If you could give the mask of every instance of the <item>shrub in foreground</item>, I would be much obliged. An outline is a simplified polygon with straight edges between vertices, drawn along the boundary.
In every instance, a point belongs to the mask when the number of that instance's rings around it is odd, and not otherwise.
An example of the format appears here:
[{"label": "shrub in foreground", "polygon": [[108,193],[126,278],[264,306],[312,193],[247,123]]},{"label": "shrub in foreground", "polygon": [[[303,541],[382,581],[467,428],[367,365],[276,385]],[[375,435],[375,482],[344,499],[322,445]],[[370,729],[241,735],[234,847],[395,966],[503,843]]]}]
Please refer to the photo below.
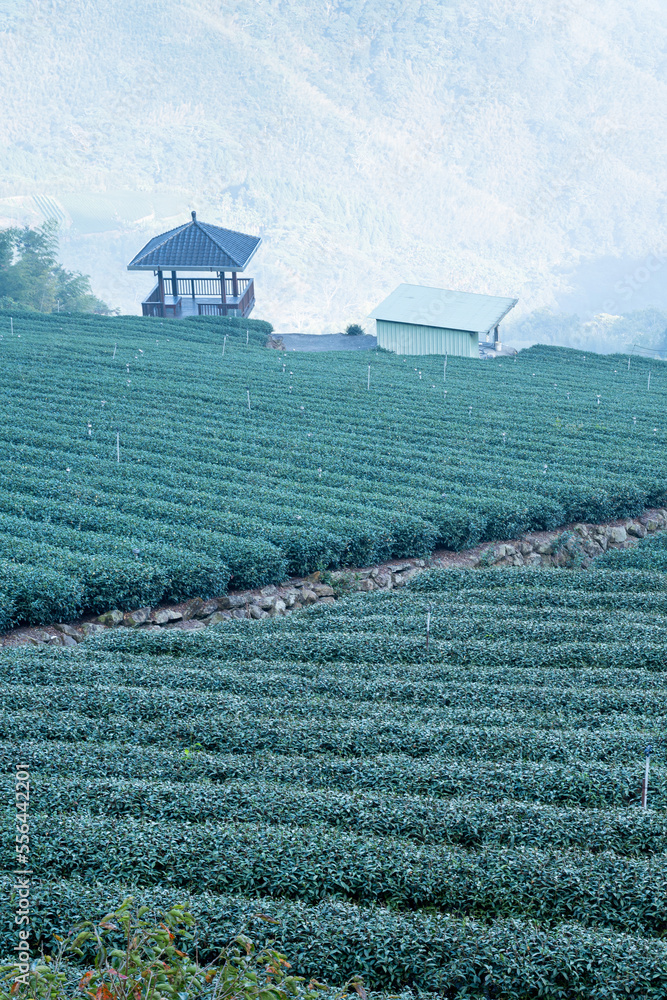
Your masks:
[{"label": "shrub in foreground", "polygon": [[[307,986],[304,978],[289,974],[290,965],[283,954],[269,946],[257,951],[252,941],[242,933],[211,962],[204,964],[180,948],[193,940],[194,917],[181,905],[175,905],[159,919],[151,918],[148,906],[136,906],[131,896],[114,912],[107,914],[98,922],[86,921],[76,926],[66,938],[60,938],[57,953],[20,964],[0,967],[0,997],[64,1000],[71,997],[90,997],[94,1000],[157,1000],[174,997],[184,1000],[207,998],[214,1000],[312,1000],[326,987],[312,980]],[[80,962],[91,961],[90,966],[82,970]]]}]

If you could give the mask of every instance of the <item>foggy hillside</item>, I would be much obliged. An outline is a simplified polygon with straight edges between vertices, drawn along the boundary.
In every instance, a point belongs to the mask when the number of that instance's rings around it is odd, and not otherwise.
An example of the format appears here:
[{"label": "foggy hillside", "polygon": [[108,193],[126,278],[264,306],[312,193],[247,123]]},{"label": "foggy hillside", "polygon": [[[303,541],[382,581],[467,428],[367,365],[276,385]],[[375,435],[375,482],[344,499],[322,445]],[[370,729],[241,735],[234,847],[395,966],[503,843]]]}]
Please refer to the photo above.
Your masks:
[{"label": "foggy hillside", "polygon": [[665,52],[667,15],[660,0],[635,5],[626,0],[475,0],[448,4],[438,0],[332,0],[314,5],[301,0],[65,0],[0,0],[0,139],[0,226],[57,215],[63,223],[63,263],[91,274],[94,293],[127,312],[137,312],[151,279],[126,272],[125,264],[149,237],[187,219],[192,207],[203,220],[261,235],[264,243],[251,267],[257,286],[256,316],[270,320],[280,330],[331,331],[360,319],[401,280],[520,297],[517,317],[544,307],[588,317],[667,306],[665,180],[667,174]]}]

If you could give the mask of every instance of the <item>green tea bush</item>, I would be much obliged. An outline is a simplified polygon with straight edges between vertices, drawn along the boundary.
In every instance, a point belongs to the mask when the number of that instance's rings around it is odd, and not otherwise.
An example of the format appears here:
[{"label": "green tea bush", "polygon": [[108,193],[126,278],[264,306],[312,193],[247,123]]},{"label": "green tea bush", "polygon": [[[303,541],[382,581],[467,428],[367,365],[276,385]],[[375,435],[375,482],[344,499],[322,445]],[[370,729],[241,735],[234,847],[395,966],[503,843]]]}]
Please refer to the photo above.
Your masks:
[{"label": "green tea bush", "polygon": [[[667,903],[667,767],[665,763],[667,587],[659,569],[433,572],[416,578],[403,590],[346,596],[335,603],[257,622],[233,619],[197,633],[115,630],[71,648],[27,648],[0,651],[0,783],[8,803],[14,793],[17,760],[30,770],[31,951],[54,959],[73,926],[93,913],[113,912],[130,893],[140,904],[165,910],[186,902],[196,921],[194,942],[203,961],[213,960],[220,943],[242,934],[290,955],[295,974],[341,983],[361,975],[368,990],[408,990],[455,998],[615,1000],[667,995],[665,943]],[[12,875],[0,879],[0,949],[9,956],[16,936]],[[0,842],[3,871],[13,871],[15,834],[10,821]],[[641,803],[646,747],[651,747],[647,809]],[[89,558],[97,553],[92,530],[84,528]],[[80,973],[93,958],[83,950]],[[17,533],[14,552],[27,540]]]},{"label": "green tea bush", "polygon": [[[22,313],[0,323],[3,365],[0,375],[0,415],[5,429],[0,453],[0,513],[14,520],[0,531],[18,540],[6,560],[47,570],[56,559],[78,585],[85,610],[101,610],[225,589],[260,586],[295,574],[431,553],[438,546],[456,549],[534,529],[553,528],[571,521],[618,518],[667,501],[662,423],[667,384],[657,369],[646,394],[647,362],[636,358],[630,370],[616,357],[586,357],[573,350],[537,347],[492,364],[450,357],[445,386],[440,358],[413,361],[384,352],[373,353],[370,391],[367,378],[368,357],[353,351],[288,354],[263,349],[271,325],[255,320],[207,317],[177,321],[144,318]],[[32,590],[8,593],[18,620],[35,622],[71,616],[73,602],[35,579]],[[105,563],[105,587],[88,570],[91,556]]]},{"label": "green tea bush", "polygon": [[409,910],[432,908],[459,916],[513,916],[516,912],[551,925],[567,919],[591,926],[604,926],[649,937],[662,935],[667,928],[667,867],[656,856],[649,860],[621,857],[606,851],[594,855],[578,852],[482,846],[473,854],[451,847],[405,844],[397,840],[358,836],[315,826],[296,830],[259,824],[239,825],[135,820],[128,817],[114,830],[97,818],[83,815],[74,819],[34,817],[33,870],[52,877],[94,878],[100,882],[132,882],[143,887],[161,883],[167,871],[172,887],[188,890],[288,898],[313,903],[333,896],[368,905],[375,902]]},{"label": "green tea bush", "polygon": [[[289,955],[293,974],[340,983],[357,976],[368,986],[394,991],[410,987],[419,994],[425,991],[452,998],[474,997],[478,1000],[543,1000],[548,996],[564,1000],[603,1000],[659,998],[667,991],[667,947],[663,941],[587,929],[569,922],[552,931],[520,920],[485,922],[424,913],[399,913],[379,907],[363,908],[332,900],[310,907],[297,902],[213,895],[201,892],[177,897],[195,917],[195,942],[203,962],[216,960],[221,942],[235,939],[240,928],[256,942],[257,948],[272,946]],[[90,912],[113,912],[125,897],[119,890],[77,882],[41,881],[33,895],[35,934],[48,953],[58,949],[57,935],[65,937],[72,925],[84,921]],[[173,892],[160,888],[141,891],[142,904],[160,909],[173,905]],[[11,947],[15,938],[10,923],[0,920],[0,941]],[[11,881],[5,878],[2,888],[9,894]]]},{"label": "green tea bush", "polygon": [[[607,790],[609,770],[604,768],[604,782],[595,783],[587,772],[577,783],[570,768],[527,769],[526,777],[516,775],[516,763],[505,769],[475,768],[463,778],[460,767],[453,769],[450,794],[456,790],[456,776],[470,797],[448,797],[441,784],[427,787],[423,798],[387,794],[386,790],[346,792],[324,787],[308,790],[262,779],[228,780],[222,784],[196,780],[191,772],[187,780],[164,782],[156,778],[132,780],[84,777],[78,767],[74,778],[52,778],[37,773],[37,786],[31,800],[35,811],[66,815],[83,808],[102,817],[149,817],[154,820],[191,823],[223,821],[233,816],[236,822],[263,822],[308,827],[315,823],[374,836],[396,836],[424,844],[457,845],[469,848],[491,845],[578,848],[597,852],[609,849],[620,855],[656,854],[667,850],[667,819],[662,812],[667,804],[664,772],[655,776],[652,786],[652,810],[631,812],[617,807],[639,802],[639,793],[631,773],[615,776],[618,783]],[[492,778],[506,778],[505,793],[511,800],[498,798],[501,789],[483,786],[489,802],[472,796],[476,785]],[[590,807],[598,792],[599,799],[616,797],[615,810]],[[580,809],[547,804],[555,799],[562,803],[584,803]],[[192,772],[200,770],[193,761]]]}]

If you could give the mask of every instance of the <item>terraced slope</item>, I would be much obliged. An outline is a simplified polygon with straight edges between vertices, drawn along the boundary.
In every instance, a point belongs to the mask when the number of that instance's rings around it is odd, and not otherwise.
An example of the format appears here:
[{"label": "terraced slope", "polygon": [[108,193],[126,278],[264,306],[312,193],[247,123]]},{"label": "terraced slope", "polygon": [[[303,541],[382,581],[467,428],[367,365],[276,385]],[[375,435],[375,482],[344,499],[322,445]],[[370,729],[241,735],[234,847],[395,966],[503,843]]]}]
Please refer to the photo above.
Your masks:
[{"label": "terraced slope", "polygon": [[626,550],[610,550],[596,560],[596,565],[606,568],[627,569],[633,569],[649,571],[667,572],[667,536],[660,533],[652,537],[643,538],[636,543],[636,547]]},{"label": "terraced slope", "polygon": [[438,358],[406,359],[383,353],[293,354],[264,350],[267,323],[25,315],[1,320],[0,417],[4,429],[0,446],[0,626],[74,619],[83,610],[129,609],[192,597],[222,594],[227,586],[250,587],[327,567],[373,564],[388,558],[425,555],[436,547],[459,548],[579,520],[598,522],[667,503],[664,417],[667,388],[663,370],[647,362],[538,347],[510,359],[488,363],[458,358]]},{"label": "terraced slope", "polygon": [[[33,927],[46,947],[80,915],[107,911],[130,891],[151,903],[189,899],[199,921],[199,947],[204,953],[245,925],[259,939],[276,936],[299,972],[338,982],[359,971],[369,987],[387,991],[409,986],[448,997],[567,998],[664,997],[667,993],[667,779],[663,736],[667,713],[667,577],[651,570],[437,571],[414,579],[408,591],[358,595],[292,615],[258,622],[235,620],[199,633],[113,634],[71,649],[5,651],[1,655],[0,759],[8,796],[17,759],[32,768]],[[0,896],[0,944],[8,951],[13,940],[10,875]],[[645,746],[654,746],[648,811],[639,803]],[[6,870],[12,867],[13,830],[2,845]],[[424,646],[427,609],[432,621],[428,652]]]}]

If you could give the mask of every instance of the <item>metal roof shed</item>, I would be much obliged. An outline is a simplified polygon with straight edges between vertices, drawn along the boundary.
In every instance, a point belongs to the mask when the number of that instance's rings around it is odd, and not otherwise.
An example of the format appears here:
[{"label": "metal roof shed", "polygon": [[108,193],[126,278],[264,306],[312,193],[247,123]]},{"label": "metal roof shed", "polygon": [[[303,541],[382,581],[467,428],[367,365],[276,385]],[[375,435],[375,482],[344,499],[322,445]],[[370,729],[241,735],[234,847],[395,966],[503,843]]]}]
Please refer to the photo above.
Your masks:
[{"label": "metal roof shed", "polygon": [[445,354],[479,358],[479,336],[485,336],[494,330],[494,340],[499,347],[498,323],[517,304],[518,299],[462,292],[408,284],[401,284],[370,314],[376,321],[378,347],[393,351],[398,354],[416,355]]}]

